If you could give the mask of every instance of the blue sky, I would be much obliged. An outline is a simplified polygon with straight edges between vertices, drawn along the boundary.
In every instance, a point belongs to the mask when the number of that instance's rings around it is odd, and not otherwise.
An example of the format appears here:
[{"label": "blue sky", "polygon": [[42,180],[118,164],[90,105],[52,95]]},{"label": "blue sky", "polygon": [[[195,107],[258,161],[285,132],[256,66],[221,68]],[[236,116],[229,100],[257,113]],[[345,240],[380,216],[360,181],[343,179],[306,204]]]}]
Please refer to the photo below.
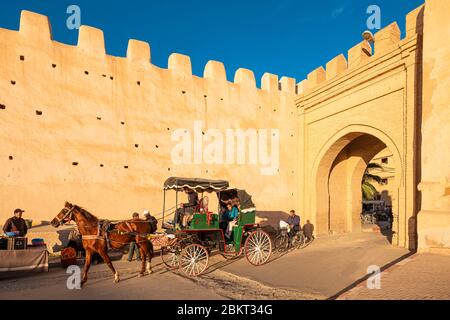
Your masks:
[{"label": "blue sky", "polygon": [[264,72],[293,77],[300,81],[311,71],[341,53],[346,54],[347,50],[361,40],[361,34],[366,28],[366,21],[369,16],[366,12],[368,5],[378,5],[381,9],[381,24],[385,26],[396,20],[404,34],[405,15],[423,3],[424,0],[322,0],[311,1],[291,0],[228,0],[224,1],[204,0],[130,0],[126,1],[86,0],[16,0],[0,2],[0,27],[18,30],[20,11],[24,9],[33,11],[49,16],[52,25],[53,39],[64,43],[77,44],[78,30],[70,30],[65,26],[68,15],[65,11],[70,4],[77,4],[81,9],[81,23],[99,28],[104,31],[107,54],[125,56],[128,39],[133,38],[149,42],[151,46],[153,64],[166,68],[168,56],[174,52],[186,54],[191,57],[194,74],[202,76],[204,67],[208,60],[218,60],[225,64],[228,80],[233,80],[235,70],[241,67],[253,70],[258,81]]}]

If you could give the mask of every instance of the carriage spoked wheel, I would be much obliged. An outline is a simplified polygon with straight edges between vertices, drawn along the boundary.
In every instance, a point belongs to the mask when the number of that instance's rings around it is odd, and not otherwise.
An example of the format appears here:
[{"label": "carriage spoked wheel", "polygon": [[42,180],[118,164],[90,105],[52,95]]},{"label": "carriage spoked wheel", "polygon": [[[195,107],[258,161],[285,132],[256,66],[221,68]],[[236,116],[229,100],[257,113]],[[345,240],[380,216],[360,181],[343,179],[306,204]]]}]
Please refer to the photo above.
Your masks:
[{"label": "carriage spoked wheel", "polygon": [[190,277],[195,277],[201,274],[205,271],[208,266],[209,256],[207,248],[201,245],[197,244],[190,244],[183,249],[181,253],[180,260],[180,267],[181,272]]},{"label": "carriage spoked wheel", "polygon": [[180,245],[179,244],[175,244],[175,245],[164,247],[161,248],[161,256],[162,260],[166,267],[173,270],[179,268],[180,262],[180,257],[182,249]]},{"label": "carriage spoked wheel", "polygon": [[288,235],[280,234],[275,238],[275,244],[274,242],[275,249],[279,252],[284,252],[288,250],[289,248],[289,239]]},{"label": "carriage spoked wheel", "polygon": [[245,242],[245,254],[248,261],[252,264],[256,266],[262,265],[266,263],[269,259],[271,255],[272,251],[272,243],[270,238],[268,234],[261,230],[256,230],[251,233],[247,238]]},{"label": "carriage spoked wheel", "polygon": [[293,246],[298,249],[302,249],[306,247],[307,243],[306,241],[306,237],[305,237],[303,232],[302,231],[298,231],[300,232],[294,237],[293,244]]}]

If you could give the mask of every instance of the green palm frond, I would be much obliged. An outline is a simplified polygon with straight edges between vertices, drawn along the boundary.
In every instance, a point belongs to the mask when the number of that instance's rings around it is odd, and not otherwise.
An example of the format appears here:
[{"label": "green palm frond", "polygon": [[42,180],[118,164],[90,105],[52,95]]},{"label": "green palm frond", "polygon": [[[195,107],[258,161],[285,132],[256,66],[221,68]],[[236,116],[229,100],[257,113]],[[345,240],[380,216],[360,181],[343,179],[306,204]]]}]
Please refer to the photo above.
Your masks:
[{"label": "green palm frond", "polygon": [[372,182],[376,182],[380,184],[381,184],[383,179],[380,176],[369,173],[370,170],[375,169],[379,169],[383,171],[384,171],[384,167],[379,164],[375,163],[369,163],[364,173],[362,180],[362,184],[361,188],[363,200],[372,200],[376,199],[378,192],[375,187],[370,183]]},{"label": "green palm frond", "polygon": [[373,181],[378,183],[381,184],[383,179],[380,176],[366,173],[363,177],[363,182],[365,181],[370,182],[370,181],[374,182]]},{"label": "green palm frond", "polygon": [[377,197],[376,196],[378,193],[376,189],[373,185],[368,182],[363,182],[362,187],[361,185],[362,195],[363,200],[373,200]]},{"label": "green palm frond", "polygon": [[377,163],[369,163],[367,166],[366,171],[368,170],[375,169],[379,169],[384,171],[384,167],[381,165]]}]

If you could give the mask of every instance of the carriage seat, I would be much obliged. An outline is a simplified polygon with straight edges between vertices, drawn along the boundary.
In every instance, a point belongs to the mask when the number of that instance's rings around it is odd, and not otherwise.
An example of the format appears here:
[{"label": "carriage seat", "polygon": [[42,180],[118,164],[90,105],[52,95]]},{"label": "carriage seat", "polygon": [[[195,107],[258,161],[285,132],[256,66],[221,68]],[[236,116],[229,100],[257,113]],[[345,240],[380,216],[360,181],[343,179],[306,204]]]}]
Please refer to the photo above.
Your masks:
[{"label": "carriage seat", "polygon": [[255,224],[255,211],[240,211],[238,217],[238,221],[237,225],[241,227],[246,225]]}]

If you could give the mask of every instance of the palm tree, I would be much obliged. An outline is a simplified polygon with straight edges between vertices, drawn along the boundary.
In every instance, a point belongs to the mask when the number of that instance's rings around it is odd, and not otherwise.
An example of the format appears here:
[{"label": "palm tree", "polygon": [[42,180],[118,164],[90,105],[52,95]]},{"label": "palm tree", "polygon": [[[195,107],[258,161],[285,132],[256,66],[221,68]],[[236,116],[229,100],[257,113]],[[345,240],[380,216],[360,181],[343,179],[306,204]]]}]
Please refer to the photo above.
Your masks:
[{"label": "palm tree", "polygon": [[378,192],[374,186],[373,186],[372,182],[376,182],[380,184],[382,183],[382,179],[380,176],[372,174],[369,172],[373,169],[379,169],[383,171],[385,169],[380,164],[374,163],[369,163],[364,173],[362,180],[362,184],[361,188],[362,192],[362,196],[363,200],[373,200],[377,197]]}]

